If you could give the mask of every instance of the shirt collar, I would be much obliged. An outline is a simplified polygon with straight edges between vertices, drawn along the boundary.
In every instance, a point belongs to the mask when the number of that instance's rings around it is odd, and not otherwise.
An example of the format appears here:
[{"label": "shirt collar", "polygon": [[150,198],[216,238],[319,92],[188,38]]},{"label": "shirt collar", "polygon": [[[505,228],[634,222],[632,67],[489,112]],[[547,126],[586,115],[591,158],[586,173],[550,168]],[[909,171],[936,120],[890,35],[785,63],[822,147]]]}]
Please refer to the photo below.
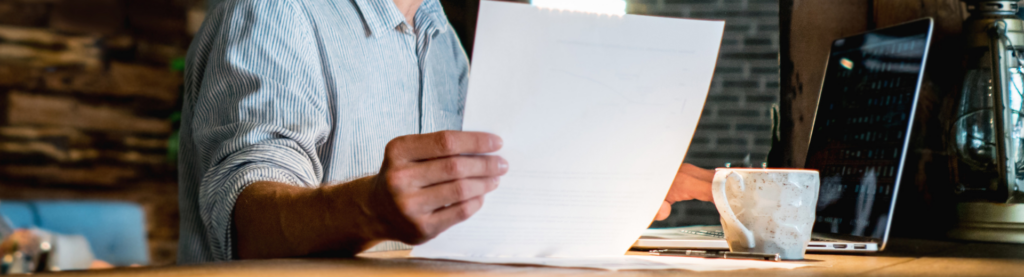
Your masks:
[{"label": "shirt collar", "polygon": [[[369,28],[372,35],[377,37],[405,22],[405,17],[397,8],[392,0],[355,0],[360,12]],[[438,0],[425,0],[418,9],[417,13],[425,13],[429,14],[437,27],[437,31],[446,32],[448,28],[447,19]]]},{"label": "shirt collar", "polygon": [[448,21],[446,16],[441,5],[438,0],[425,0],[417,12],[424,12],[432,17],[433,24],[438,32],[443,33],[447,32],[448,28]]}]

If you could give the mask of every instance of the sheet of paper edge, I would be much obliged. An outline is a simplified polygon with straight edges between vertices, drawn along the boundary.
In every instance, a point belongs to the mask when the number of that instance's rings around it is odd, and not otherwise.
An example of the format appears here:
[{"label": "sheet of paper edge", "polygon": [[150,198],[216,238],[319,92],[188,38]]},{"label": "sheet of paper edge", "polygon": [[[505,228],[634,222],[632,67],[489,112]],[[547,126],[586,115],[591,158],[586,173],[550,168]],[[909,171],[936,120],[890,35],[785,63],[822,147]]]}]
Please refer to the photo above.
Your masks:
[{"label": "sheet of paper edge", "polygon": [[[725,268],[699,269],[686,268],[686,266],[660,262],[644,258],[665,258],[710,261],[716,262],[723,260],[717,259],[710,259],[690,257],[652,257],[629,255],[625,255],[621,258],[635,258],[647,262],[651,262],[661,264],[661,267],[652,267],[648,268],[636,267],[617,267],[581,266],[552,265],[536,263],[520,262],[490,262],[475,260],[471,257],[438,257],[434,258],[416,257],[408,257],[408,259],[430,260],[456,262],[482,264],[512,266],[524,266],[553,268],[576,269],[614,271],[645,271],[668,270],[681,270],[695,272],[731,271],[744,270],[761,270],[780,269],[789,270],[807,267],[821,267],[821,265],[808,264],[795,261],[789,262],[785,261],[781,262],[757,261],[749,260],[725,260],[723,261],[737,261],[755,263],[764,263],[773,264],[775,267],[753,267],[741,268],[729,267]],[[559,258],[536,258],[539,259],[561,259]],[[495,258],[493,257],[480,257],[483,258]]]}]

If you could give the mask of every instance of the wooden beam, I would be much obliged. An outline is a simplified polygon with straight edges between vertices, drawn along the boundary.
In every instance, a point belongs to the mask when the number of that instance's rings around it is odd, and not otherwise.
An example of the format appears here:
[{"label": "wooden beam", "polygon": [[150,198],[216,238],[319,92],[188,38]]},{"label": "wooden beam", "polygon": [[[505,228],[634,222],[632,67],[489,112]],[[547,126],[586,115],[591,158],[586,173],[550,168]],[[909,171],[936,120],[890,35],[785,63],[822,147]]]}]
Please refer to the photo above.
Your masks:
[{"label": "wooden beam", "polygon": [[774,167],[803,167],[813,119],[830,45],[833,40],[865,31],[869,27],[870,3],[865,1],[845,0],[818,1],[814,0],[780,0],[780,64],[781,68],[780,113],[781,151],[770,161]]}]

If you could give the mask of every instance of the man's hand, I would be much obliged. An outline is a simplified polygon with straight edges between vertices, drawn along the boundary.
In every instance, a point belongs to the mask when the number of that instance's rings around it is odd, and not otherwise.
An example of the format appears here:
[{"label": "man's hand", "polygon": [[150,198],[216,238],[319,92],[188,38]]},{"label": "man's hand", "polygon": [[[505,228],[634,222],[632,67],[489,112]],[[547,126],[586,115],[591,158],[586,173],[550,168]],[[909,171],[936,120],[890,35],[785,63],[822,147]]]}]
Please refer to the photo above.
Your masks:
[{"label": "man's hand", "polygon": [[412,244],[423,243],[457,223],[463,221],[480,209],[484,195],[498,187],[498,177],[508,172],[508,163],[499,156],[475,156],[469,155],[494,152],[501,148],[502,140],[495,135],[475,132],[444,131],[430,134],[412,135],[395,138],[386,146],[382,167],[378,174],[344,183],[312,189],[276,182],[256,182],[246,187],[236,200],[233,218],[236,254],[240,258],[276,258],[314,255],[329,256],[352,256],[384,240],[398,240]]},{"label": "man's hand", "polygon": [[668,218],[671,213],[671,206],[674,202],[689,200],[713,201],[711,190],[711,182],[714,176],[715,171],[703,169],[689,164],[684,163],[679,169],[670,189],[656,216],[656,220],[663,220]]},{"label": "man's hand", "polygon": [[428,241],[455,224],[464,221],[481,208],[484,195],[498,187],[499,177],[508,171],[508,162],[498,156],[470,155],[494,152],[501,148],[503,142],[497,135],[475,132],[444,131],[435,133],[397,137],[387,145],[381,171],[375,178],[374,198],[384,204],[383,222],[393,232],[388,236],[406,243],[419,244]]}]

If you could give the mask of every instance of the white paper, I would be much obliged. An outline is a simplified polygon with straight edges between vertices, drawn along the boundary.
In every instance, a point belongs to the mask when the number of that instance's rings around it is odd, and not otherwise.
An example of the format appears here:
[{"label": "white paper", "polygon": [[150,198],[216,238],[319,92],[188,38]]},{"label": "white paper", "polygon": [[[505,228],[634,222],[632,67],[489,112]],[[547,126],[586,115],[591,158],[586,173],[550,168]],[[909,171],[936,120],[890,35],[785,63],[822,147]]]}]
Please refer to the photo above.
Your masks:
[{"label": "white paper", "polygon": [[720,259],[711,259],[688,257],[649,256],[620,256],[616,257],[592,257],[570,258],[546,257],[451,257],[447,258],[441,257],[439,259],[481,263],[519,265],[534,265],[555,267],[600,269],[612,271],[627,270],[686,270],[702,272],[707,271],[723,271],[753,269],[791,269],[809,266],[809,264],[788,262],[774,262],[750,260]]},{"label": "white paper", "polygon": [[485,197],[484,205],[475,215],[413,250],[415,257],[620,257],[649,225],[661,204],[684,157],[698,120],[708,91],[725,22],[626,15],[618,16],[544,9],[522,4],[482,1],[480,11],[463,130],[491,132],[504,138],[504,148],[498,153],[508,161],[511,169],[501,180],[499,188]]}]

